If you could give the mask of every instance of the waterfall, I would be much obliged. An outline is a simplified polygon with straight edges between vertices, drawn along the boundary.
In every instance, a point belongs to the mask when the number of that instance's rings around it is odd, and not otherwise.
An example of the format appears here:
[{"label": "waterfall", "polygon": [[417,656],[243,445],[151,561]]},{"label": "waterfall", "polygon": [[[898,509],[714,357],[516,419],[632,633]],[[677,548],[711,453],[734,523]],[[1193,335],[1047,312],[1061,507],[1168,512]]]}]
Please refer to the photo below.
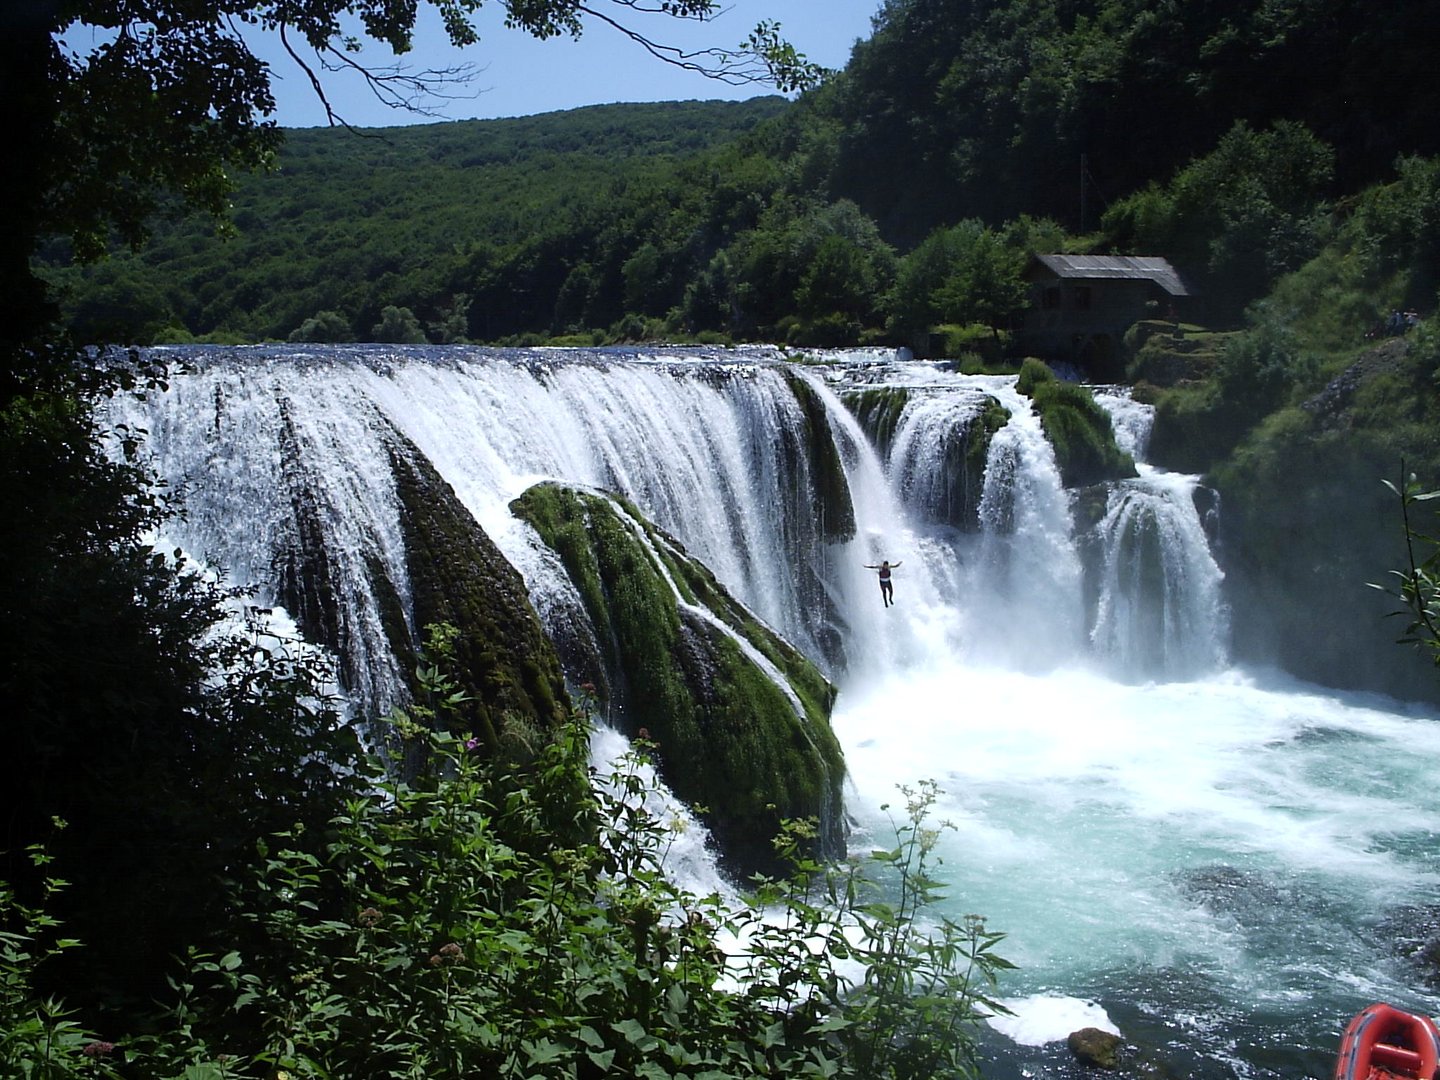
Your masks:
[{"label": "waterfall", "polygon": [[1140,478],[1115,484],[1108,493],[1105,515],[1095,529],[1100,551],[1097,610],[1089,636],[1096,650],[1120,676],[1188,677],[1221,669],[1226,657],[1228,615],[1220,590],[1223,576],[1210,551],[1195,499],[1199,477],[1164,473],[1144,461],[1154,410],[1133,400],[1123,390],[1096,394],[1096,399],[1111,415],[1118,444],[1137,459]]},{"label": "waterfall", "polygon": [[[896,785],[934,777],[945,791],[937,814],[955,825],[942,844],[951,915],[984,912],[1021,969],[1003,990],[1023,1015],[995,1051],[994,1076],[1034,1075],[1059,1067],[1050,1016],[1100,1017],[1156,1049],[1177,1075],[1302,1077],[1326,1071],[1344,1020],[1372,999],[1434,1012],[1440,1000],[1408,958],[1428,948],[1440,871],[1432,853],[1440,822],[1440,726],[1425,711],[1358,695],[1338,695],[1229,665],[1223,579],[1196,508],[1197,478],[1167,474],[1144,463],[1151,411],[1117,390],[1097,394],[1140,475],[1090,491],[1065,490],[1040,420],[1011,377],[963,375],[889,355],[833,356],[827,366],[788,365],[774,349],[491,350],[465,347],[286,347],[157,349],[190,366],[147,401],[115,402],[113,419],[148,431],[147,454],[188,506],[163,539],[256,588],[263,607],[303,599],[342,650],[341,672],[358,712],[384,711],[404,690],[382,627],[411,601],[390,448],[400,438],[430,463],[522,576],[552,634],[585,616],[557,560],[509,510],[511,500],[542,479],[616,493],[697,556],[748,609],[823,667],[841,690],[832,716],[851,774],[846,799],[857,849],[884,845]],[[864,392],[888,394],[883,438],[848,406]],[[882,558],[897,564],[894,607],[882,607],[873,569]],[[698,880],[707,881],[703,843],[687,854]]]}]

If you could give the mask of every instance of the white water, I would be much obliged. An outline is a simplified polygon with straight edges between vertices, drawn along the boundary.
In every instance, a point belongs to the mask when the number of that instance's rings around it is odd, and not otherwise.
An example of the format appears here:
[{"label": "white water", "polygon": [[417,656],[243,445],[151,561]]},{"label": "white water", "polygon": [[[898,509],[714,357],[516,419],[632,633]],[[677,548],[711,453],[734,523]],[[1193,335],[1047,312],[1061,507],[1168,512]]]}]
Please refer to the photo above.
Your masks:
[{"label": "white water", "polygon": [[[857,538],[829,546],[818,529],[804,454],[794,452],[804,418],[769,354],[721,354],[700,365],[679,354],[584,361],[559,351],[500,356],[477,350],[388,350],[323,350],[304,363],[262,349],[220,352],[129,421],[148,427],[160,472],[190,485],[191,517],[172,538],[264,589],[293,524],[290,501],[302,490],[318,501],[332,549],[355,567],[377,559],[407,594],[382,432],[392,424],[427,456],[546,603],[564,602],[552,562],[508,513],[508,501],[542,477],[618,490],[705,561],[741,600],[814,657],[838,634],[849,666],[831,669],[842,690],[833,721],[847,752],[855,847],[881,842],[897,784],[936,778],[955,829],[944,842],[953,913],[984,912],[1021,970],[1001,988],[1020,1013],[996,1053],[1032,1072],[1053,1067],[1053,1047],[1080,1018],[1102,1018],[1190,1075],[1299,1076],[1323,1073],[1347,1017],[1373,999],[1434,1011],[1440,1004],[1396,952],[1397,914],[1435,895],[1440,724],[1392,701],[1338,695],[1227,665],[1222,581],[1191,499],[1195,481],[1143,468],[1140,479],[1117,486],[1095,531],[1080,530],[1037,420],[1006,379],[948,375],[924,364],[858,363],[805,374],[826,402],[855,503]],[[944,524],[934,449],[990,395],[1013,413],[993,445],[975,534]],[[913,387],[888,461],[881,461],[836,395],[855,382]],[[356,573],[343,610],[360,669],[376,675],[356,692],[381,706],[394,685],[363,574]],[[1104,399],[1128,448],[1143,457],[1147,410],[1114,394]],[[897,560],[895,608],[883,608],[869,563]]]}]

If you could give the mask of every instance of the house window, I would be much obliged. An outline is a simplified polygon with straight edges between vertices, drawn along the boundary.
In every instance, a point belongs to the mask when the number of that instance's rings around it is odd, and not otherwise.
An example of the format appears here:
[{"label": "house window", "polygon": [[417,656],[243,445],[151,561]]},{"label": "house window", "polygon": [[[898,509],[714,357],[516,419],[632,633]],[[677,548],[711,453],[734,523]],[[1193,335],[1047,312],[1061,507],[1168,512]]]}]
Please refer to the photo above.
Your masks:
[{"label": "house window", "polygon": [[1088,286],[1076,286],[1073,291],[1074,307],[1078,310],[1088,310],[1091,306],[1091,288]]},{"label": "house window", "polygon": [[1042,308],[1046,310],[1052,310],[1060,308],[1061,304],[1061,289],[1057,286],[1050,286],[1043,289],[1042,300]]}]

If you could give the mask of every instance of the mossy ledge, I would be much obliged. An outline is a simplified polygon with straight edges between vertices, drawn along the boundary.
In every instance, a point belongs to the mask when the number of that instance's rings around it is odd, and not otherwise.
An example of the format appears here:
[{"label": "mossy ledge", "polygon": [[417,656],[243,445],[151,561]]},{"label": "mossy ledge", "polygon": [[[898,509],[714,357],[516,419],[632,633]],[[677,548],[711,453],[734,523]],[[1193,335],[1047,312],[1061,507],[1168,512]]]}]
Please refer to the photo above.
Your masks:
[{"label": "mossy ledge", "polygon": [[[757,621],[673,538],[661,532],[620,499],[546,482],[530,489],[510,505],[559,556],[584,603],[606,656],[607,680],[599,692],[614,723],[632,736],[643,733],[656,744],[660,773],[679,798],[697,809],[717,840],[726,866],[739,873],[778,870],[771,841],[783,819],[815,818],[820,824],[816,853],[830,858],[844,854],[841,802],[844,758],[827,719],[835,691],[805,657]],[[784,675],[801,707],[798,714],[793,701],[733,636],[703,614],[704,607]]]},{"label": "mossy ledge", "polygon": [[[398,432],[387,440],[398,500],[413,604],[409,626],[420,627],[444,621],[461,631],[456,643],[457,679],[472,698],[460,711],[464,724],[493,751],[521,751],[536,731],[552,731],[564,718],[567,699],[560,662],[533,609],[524,581],[425,457]],[[415,646],[402,619],[384,619],[396,656],[414,655]]]},{"label": "mossy ledge", "polygon": [[[995,434],[1009,422],[1009,412],[997,399],[987,396],[981,411],[963,424],[956,424],[944,438],[944,489],[927,509],[934,520],[968,532],[980,531],[979,507],[990,446]],[[855,417],[882,457],[888,457],[899,422],[911,397],[910,389],[896,387],[880,387],[846,392],[841,400]]]},{"label": "mossy ledge", "polygon": [[842,402],[852,414],[875,446],[883,458],[888,456],[900,420],[910,399],[910,390],[899,387],[874,387],[861,390],[850,390],[841,395]]},{"label": "mossy ledge", "polygon": [[803,412],[805,423],[805,445],[812,483],[818,495],[822,529],[825,540],[830,543],[844,543],[855,537],[856,525],[853,503],[842,461],[831,432],[824,402],[805,378],[793,370],[784,369],[785,380]]},{"label": "mossy ledge", "polygon": [[1133,459],[1117,447],[1110,416],[1096,403],[1089,389],[1074,383],[1062,382],[1044,362],[1031,358],[1023,363],[1016,390],[1032,399],[1039,414],[1043,428],[1054,449],[1062,480],[1066,487],[1079,487],[1135,477],[1137,473]]}]

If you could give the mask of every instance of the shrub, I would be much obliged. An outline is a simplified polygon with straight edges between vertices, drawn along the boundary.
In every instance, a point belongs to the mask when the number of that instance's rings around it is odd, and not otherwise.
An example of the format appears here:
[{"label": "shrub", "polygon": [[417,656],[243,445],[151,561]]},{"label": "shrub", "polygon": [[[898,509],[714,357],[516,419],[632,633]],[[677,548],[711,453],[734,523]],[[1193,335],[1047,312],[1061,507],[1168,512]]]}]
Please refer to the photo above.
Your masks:
[{"label": "shrub", "polygon": [[384,343],[409,344],[425,344],[428,340],[415,314],[410,308],[388,305],[383,308],[381,321],[372,328],[373,341]]},{"label": "shrub", "polygon": [[[295,829],[260,847],[248,888],[255,946],[192,959],[167,1034],[133,1043],[150,1074],[225,1077],[570,1077],[575,1075],[912,1077],[974,1075],[972,1025],[997,1005],[986,996],[1007,963],[993,952],[1000,938],[976,917],[933,919],[928,909],[941,895],[930,874],[940,830],[929,822],[938,790],[928,782],[908,791],[896,846],[859,865],[824,868],[805,858],[814,826],[789,822],[776,846],[796,867],[788,880],[761,880],[747,903],[689,895],[665,878],[662,859],[679,826],[656,818],[645,744],[604,777],[589,770],[588,720],[580,714],[521,771],[470,752],[466,740],[427,727],[454,706],[454,692],[438,665],[426,665],[428,724],[401,713],[392,718],[402,738],[423,742],[428,766],[411,784],[391,778],[370,764],[371,793],[352,800],[323,840]],[[745,946],[729,956],[717,946],[722,934]],[[862,975],[842,977],[837,961],[857,964]]]},{"label": "shrub", "polygon": [[331,310],[322,311],[307,319],[289,335],[288,341],[303,343],[338,343],[353,342],[355,337],[348,320],[338,312]]}]

